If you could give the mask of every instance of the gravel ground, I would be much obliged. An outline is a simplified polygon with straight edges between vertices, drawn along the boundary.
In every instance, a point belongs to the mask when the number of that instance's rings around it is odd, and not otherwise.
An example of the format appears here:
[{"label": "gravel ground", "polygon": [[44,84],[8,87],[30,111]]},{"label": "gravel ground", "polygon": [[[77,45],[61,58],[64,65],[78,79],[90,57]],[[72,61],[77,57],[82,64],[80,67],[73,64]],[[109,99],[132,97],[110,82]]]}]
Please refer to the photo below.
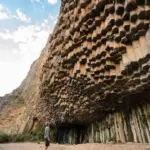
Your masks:
[{"label": "gravel ground", "polygon": [[[48,150],[150,150],[150,144],[138,144],[132,143],[128,143],[126,144],[89,144],[73,145],[65,145],[51,144],[51,145]],[[43,143],[39,144],[33,143],[22,143],[20,144],[14,143],[10,144],[0,144],[0,150],[44,150],[44,145]]]}]

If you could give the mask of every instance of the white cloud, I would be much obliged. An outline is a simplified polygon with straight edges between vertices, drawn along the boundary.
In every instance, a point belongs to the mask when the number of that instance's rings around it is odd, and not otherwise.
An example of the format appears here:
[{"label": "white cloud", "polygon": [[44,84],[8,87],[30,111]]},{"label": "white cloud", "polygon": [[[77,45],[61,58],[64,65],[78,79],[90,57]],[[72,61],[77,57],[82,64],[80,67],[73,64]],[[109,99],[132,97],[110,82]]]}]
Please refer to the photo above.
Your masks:
[{"label": "white cloud", "polygon": [[32,3],[36,2],[40,2],[40,0],[31,0]]},{"label": "white cloud", "polygon": [[48,17],[53,23],[54,26],[57,22],[58,18],[58,14],[57,14],[54,16],[50,14],[49,15]]},{"label": "white cloud", "polygon": [[[26,71],[22,70],[22,66],[21,65],[23,64],[18,65],[20,64],[16,64],[11,62],[0,62],[1,73],[0,76],[0,85],[1,83],[0,90],[0,95],[3,96],[6,92],[9,93],[13,90],[11,89],[18,87],[20,83],[20,80],[24,79],[23,78],[23,74],[24,76],[25,72]],[[18,75],[16,74],[17,72],[18,74]]]},{"label": "white cloud", "polygon": [[31,20],[32,19],[26,16],[26,15],[21,12],[20,8],[19,7],[16,11],[16,12],[18,16],[21,21],[29,23]]},{"label": "white cloud", "polygon": [[48,24],[48,20],[45,19],[41,24],[30,25],[26,26],[22,26],[18,27],[15,31],[12,32],[8,30],[4,30],[3,32],[0,32],[0,38],[4,40],[11,40],[19,45],[20,51],[25,50],[34,51],[32,50],[34,46],[35,51],[39,51],[43,48],[46,41],[48,37],[48,35],[51,31],[51,30]]},{"label": "white cloud", "polygon": [[56,19],[56,17],[50,14],[49,13],[49,18],[52,20]]},{"label": "white cloud", "polygon": [[5,12],[0,12],[0,20],[8,20],[9,18],[8,14]]},{"label": "white cloud", "polygon": [[57,0],[48,0],[48,3],[51,4],[55,4],[59,1]]},{"label": "white cloud", "polygon": [[4,7],[1,3],[0,6],[0,20],[6,20],[10,19],[10,15],[7,9],[5,8]]},{"label": "white cloud", "polygon": [[44,22],[46,25],[48,23],[48,19],[45,19]]},{"label": "white cloud", "polygon": [[1,3],[0,5],[0,10],[4,9],[3,8],[3,5]]},{"label": "white cloud", "polygon": [[[31,0],[31,3],[39,3],[41,5],[42,9],[45,9],[45,7],[42,1],[40,0]],[[34,9],[36,10],[36,6]]]},{"label": "white cloud", "polygon": [[[0,53],[0,67],[1,71],[0,76],[0,94],[1,96],[12,91],[14,89],[19,86],[19,85],[25,77],[27,73],[29,70],[31,64],[34,60],[38,58],[47,41],[49,35],[52,31],[52,28],[49,27],[50,20],[46,19],[42,21],[44,22],[34,24],[32,25],[20,26],[14,30],[6,30],[0,31],[0,48],[1,46]],[[7,47],[6,42],[8,46],[11,45],[11,48]]]}]

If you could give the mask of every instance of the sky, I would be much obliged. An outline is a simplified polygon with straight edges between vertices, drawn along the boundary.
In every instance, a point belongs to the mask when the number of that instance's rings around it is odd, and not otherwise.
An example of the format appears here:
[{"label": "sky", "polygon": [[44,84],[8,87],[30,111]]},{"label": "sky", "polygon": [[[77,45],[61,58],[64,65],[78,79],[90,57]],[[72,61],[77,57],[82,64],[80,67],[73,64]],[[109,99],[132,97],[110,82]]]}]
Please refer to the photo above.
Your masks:
[{"label": "sky", "polygon": [[26,76],[28,72],[33,61],[37,59],[40,55],[40,54],[46,43],[49,35],[52,32],[57,20],[59,12],[61,0],[0,0],[0,96],[4,96],[6,94],[11,92],[18,87]]}]

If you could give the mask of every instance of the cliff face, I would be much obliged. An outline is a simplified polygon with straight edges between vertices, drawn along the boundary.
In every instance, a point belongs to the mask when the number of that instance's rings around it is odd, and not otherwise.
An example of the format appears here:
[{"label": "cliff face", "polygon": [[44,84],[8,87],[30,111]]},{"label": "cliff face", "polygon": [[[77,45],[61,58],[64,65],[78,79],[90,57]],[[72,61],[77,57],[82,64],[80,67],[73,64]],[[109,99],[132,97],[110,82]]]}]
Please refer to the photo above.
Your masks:
[{"label": "cliff face", "polygon": [[51,118],[56,118],[53,120],[60,122],[68,122],[75,121],[80,122],[85,121],[89,122],[102,117],[107,113],[111,112],[124,105],[124,103],[131,103],[135,101],[138,103],[143,103],[147,96],[144,94],[144,98],[137,100],[138,94],[146,92],[148,96],[149,86],[149,62],[150,42],[149,44],[150,37],[149,22],[150,8],[148,0],[142,2],[133,0],[123,1],[112,1],[102,0],[92,1],[88,0],[84,1],[76,1],[78,0],[70,2],[63,0],[59,20],[50,41],[48,55],[49,55],[43,67],[42,78],[40,89],[40,104],[42,109],[47,106],[47,115]]},{"label": "cliff face", "polygon": [[[22,113],[24,113],[25,109],[25,103],[23,97],[21,95],[21,91],[20,89],[16,89],[18,90],[14,90],[11,94],[4,95],[6,96],[0,98],[0,132],[14,133],[17,132],[17,128],[19,128],[20,122],[20,120],[19,122]],[[14,129],[14,125],[15,123],[15,127]]]},{"label": "cliff face", "polygon": [[150,81],[150,31],[149,27],[150,15],[150,0],[75,0],[71,1],[63,0],[58,21],[52,35],[48,40],[46,47],[39,59],[34,63],[28,76],[22,84],[23,94],[26,104],[26,112],[22,115],[23,121],[20,132],[32,130],[36,126],[35,122],[42,123],[45,119],[49,119],[53,125],[57,128],[58,141],[62,140],[66,135],[68,143],[83,142],[105,142],[110,140],[114,140],[118,142],[134,141],[135,142],[150,142],[150,120],[149,103],[150,89],[149,85]]}]

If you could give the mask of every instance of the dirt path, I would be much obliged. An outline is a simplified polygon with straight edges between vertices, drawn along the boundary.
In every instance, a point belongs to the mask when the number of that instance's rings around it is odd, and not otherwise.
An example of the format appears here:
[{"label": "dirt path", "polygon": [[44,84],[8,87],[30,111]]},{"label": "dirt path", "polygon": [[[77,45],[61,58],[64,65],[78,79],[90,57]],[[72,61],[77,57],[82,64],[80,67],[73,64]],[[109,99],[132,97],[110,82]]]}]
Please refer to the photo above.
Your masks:
[{"label": "dirt path", "polygon": [[[62,145],[52,144],[50,148],[49,146],[49,150],[150,150],[150,144],[137,144],[130,143],[126,144],[119,144],[121,145],[115,144],[89,144],[75,145],[77,146],[71,145]],[[44,148],[43,143],[39,144],[33,143],[24,143],[20,144],[0,144],[0,150],[44,150]]]}]

